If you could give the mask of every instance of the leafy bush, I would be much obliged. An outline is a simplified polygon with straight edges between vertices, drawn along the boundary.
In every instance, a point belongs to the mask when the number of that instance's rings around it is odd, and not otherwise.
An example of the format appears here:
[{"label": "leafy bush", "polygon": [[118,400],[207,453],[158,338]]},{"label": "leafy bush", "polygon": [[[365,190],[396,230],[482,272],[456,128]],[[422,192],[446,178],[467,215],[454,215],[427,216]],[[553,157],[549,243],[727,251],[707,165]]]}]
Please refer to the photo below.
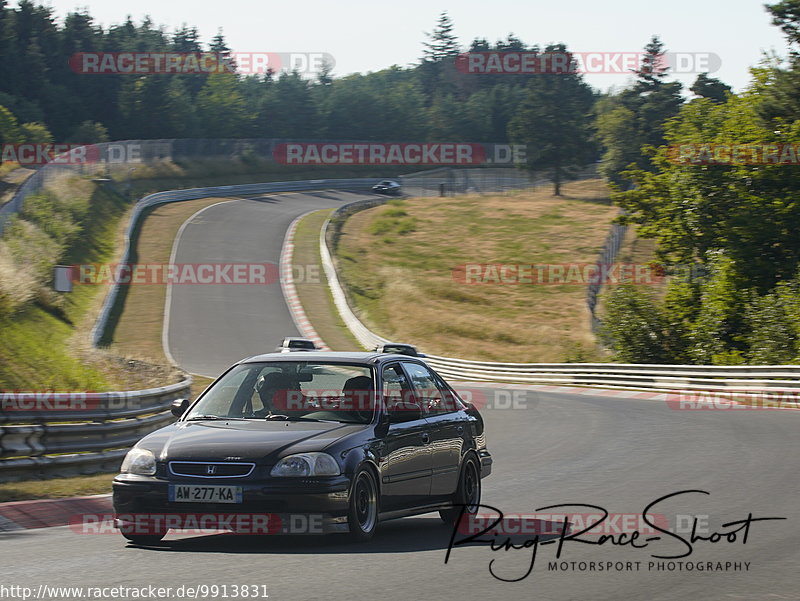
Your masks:
[{"label": "leafy bush", "polygon": [[656,301],[636,285],[623,285],[615,288],[608,299],[606,306],[606,314],[600,334],[601,338],[614,351],[617,360],[628,363],[682,363],[685,359],[684,351],[686,344],[685,337],[678,324],[673,323]]}]

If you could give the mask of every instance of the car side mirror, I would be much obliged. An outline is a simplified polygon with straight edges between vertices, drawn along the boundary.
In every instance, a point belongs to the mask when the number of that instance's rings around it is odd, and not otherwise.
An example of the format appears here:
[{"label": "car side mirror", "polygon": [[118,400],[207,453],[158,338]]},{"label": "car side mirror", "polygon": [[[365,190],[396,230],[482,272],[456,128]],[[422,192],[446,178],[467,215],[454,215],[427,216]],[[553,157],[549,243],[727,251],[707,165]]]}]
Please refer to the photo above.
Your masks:
[{"label": "car side mirror", "polygon": [[188,399],[180,399],[174,400],[171,404],[171,411],[174,416],[180,418],[185,413],[188,408],[190,403]]},{"label": "car side mirror", "polygon": [[393,408],[389,412],[389,421],[391,424],[398,423],[403,423],[417,420],[422,418],[422,406],[417,402],[409,401],[401,402],[393,403]]}]

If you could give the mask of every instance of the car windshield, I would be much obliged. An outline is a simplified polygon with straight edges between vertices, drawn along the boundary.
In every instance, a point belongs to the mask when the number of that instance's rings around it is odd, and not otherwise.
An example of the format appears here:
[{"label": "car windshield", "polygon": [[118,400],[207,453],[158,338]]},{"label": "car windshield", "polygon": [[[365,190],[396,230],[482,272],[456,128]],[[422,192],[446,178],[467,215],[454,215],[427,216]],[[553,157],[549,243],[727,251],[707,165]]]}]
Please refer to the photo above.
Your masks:
[{"label": "car windshield", "polygon": [[362,365],[304,361],[274,361],[242,364],[233,368],[212,386],[186,416],[187,420],[220,419],[270,419],[337,422],[366,424],[372,421],[375,406],[374,381],[371,367]]},{"label": "car windshield", "polygon": [[389,353],[407,354],[411,354],[414,352],[412,348],[408,346],[404,345],[386,345],[384,348],[384,352]]},{"label": "car windshield", "polygon": [[315,347],[313,342],[309,340],[290,340],[287,347],[292,348],[314,349]]}]

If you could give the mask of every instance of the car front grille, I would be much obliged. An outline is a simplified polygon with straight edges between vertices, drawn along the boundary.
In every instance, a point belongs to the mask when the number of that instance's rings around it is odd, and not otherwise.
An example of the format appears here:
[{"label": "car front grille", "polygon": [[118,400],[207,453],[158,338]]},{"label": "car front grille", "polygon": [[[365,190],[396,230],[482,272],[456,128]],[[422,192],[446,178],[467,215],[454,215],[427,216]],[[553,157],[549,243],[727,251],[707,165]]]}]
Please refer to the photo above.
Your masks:
[{"label": "car front grille", "polygon": [[210,462],[174,461],[169,463],[169,470],[172,475],[197,478],[239,478],[249,476],[253,471],[256,463]]}]

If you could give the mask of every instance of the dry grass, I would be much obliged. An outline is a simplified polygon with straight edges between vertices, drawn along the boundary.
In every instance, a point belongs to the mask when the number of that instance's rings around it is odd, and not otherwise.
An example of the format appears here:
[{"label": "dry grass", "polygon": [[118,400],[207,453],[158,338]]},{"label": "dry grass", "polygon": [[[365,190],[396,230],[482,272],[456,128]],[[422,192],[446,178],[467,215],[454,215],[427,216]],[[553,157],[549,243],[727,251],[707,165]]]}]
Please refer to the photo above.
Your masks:
[{"label": "dry grass", "polygon": [[[567,184],[563,198],[552,197],[550,188],[491,196],[415,199],[358,213],[345,224],[337,256],[340,273],[363,320],[376,332],[388,338],[417,344],[429,353],[472,359],[529,362],[558,362],[572,360],[604,360],[591,331],[585,301],[585,285],[480,285],[459,283],[453,276],[453,268],[466,263],[554,264],[594,262],[617,211],[608,201],[608,189],[600,179]],[[414,229],[402,235],[398,230]]]},{"label": "dry grass", "polygon": [[[168,364],[162,345],[163,320],[166,297],[166,286],[152,284],[129,287],[122,312],[118,322],[109,348],[111,352],[136,361],[164,365]],[[169,262],[174,240],[181,225],[195,213],[206,207],[229,199],[223,198],[206,198],[197,200],[166,204],[153,209],[142,222],[134,247],[135,261],[141,264],[163,264]],[[212,380],[193,375],[192,397],[196,397]]]}]

